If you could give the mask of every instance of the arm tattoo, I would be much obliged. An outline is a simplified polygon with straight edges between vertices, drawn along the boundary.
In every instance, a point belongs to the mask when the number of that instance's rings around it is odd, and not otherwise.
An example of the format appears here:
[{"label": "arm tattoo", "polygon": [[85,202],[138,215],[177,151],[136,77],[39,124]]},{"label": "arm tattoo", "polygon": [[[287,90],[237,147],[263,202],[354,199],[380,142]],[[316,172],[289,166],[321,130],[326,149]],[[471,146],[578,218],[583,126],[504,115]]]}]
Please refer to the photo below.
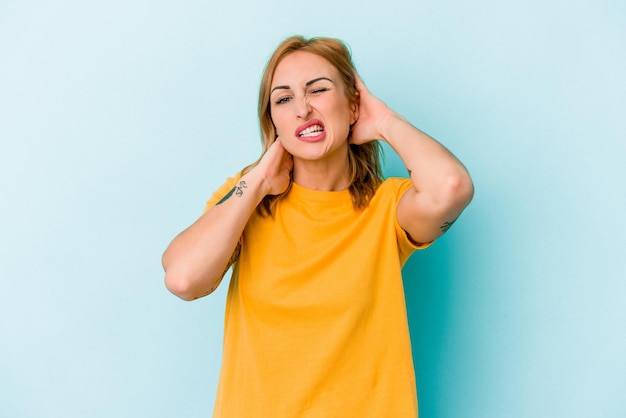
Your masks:
[{"label": "arm tattoo", "polygon": [[443,225],[440,226],[440,228],[442,231],[442,233],[444,233],[453,225],[456,220],[456,219],[450,222],[446,221]]},{"label": "arm tattoo", "polygon": [[241,250],[241,239],[237,244],[234,250],[222,275],[223,276],[234,263],[238,260]]},{"label": "arm tattoo", "polygon": [[233,187],[225,196],[216,203],[216,206],[222,203],[228,199],[232,195],[235,190],[235,187]]},{"label": "arm tattoo", "polygon": [[229,199],[232,195],[234,192],[238,197],[242,196],[244,187],[245,188],[247,188],[247,185],[245,181],[241,181],[238,186],[233,187],[225,196],[216,203],[216,206],[224,202]]},{"label": "arm tattoo", "polygon": [[[456,219],[453,220],[444,222],[443,225],[440,226],[440,228],[442,232],[443,233],[447,232],[454,223],[455,223]],[[410,177],[412,173],[412,170],[407,168],[407,169],[409,176]]]},{"label": "arm tattoo", "polygon": [[248,187],[245,181],[241,181],[237,187],[235,192],[238,197],[241,197],[243,193],[243,189]]}]

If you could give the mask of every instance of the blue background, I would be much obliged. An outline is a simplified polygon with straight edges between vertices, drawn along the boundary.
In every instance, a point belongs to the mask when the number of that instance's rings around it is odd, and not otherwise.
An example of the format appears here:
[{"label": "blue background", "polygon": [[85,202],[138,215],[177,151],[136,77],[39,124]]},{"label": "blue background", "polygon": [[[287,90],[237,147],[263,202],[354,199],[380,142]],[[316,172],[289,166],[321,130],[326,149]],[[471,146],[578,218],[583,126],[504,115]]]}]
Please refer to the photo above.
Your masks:
[{"label": "blue background", "polygon": [[[625,222],[626,3],[615,0],[414,1],[220,2],[189,0],[26,1],[2,0],[0,12],[0,417],[210,417],[219,370],[225,285],[210,297],[185,304],[164,290],[160,256],[171,238],[199,216],[209,195],[227,177],[258,157],[260,149],[255,107],[258,85],[265,61],[280,40],[294,33],[340,37],[350,44],[357,67],[371,91],[416,125],[448,146],[468,167],[476,184],[476,198],[455,226],[431,248],[414,256],[404,270],[422,418],[491,417],[626,417],[626,327],[624,253]],[[388,151],[386,173],[406,175],[398,159]]]}]

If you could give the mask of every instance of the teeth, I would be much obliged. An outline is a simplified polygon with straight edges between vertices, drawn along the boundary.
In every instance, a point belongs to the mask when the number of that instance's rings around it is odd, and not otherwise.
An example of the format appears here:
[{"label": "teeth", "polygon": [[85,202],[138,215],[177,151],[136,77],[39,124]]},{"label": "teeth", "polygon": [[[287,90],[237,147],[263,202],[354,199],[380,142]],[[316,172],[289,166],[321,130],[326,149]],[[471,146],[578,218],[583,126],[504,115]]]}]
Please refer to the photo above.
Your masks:
[{"label": "teeth", "polygon": [[300,132],[299,136],[313,136],[324,130],[322,126],[318,125],[313,125],[309,127]]}]

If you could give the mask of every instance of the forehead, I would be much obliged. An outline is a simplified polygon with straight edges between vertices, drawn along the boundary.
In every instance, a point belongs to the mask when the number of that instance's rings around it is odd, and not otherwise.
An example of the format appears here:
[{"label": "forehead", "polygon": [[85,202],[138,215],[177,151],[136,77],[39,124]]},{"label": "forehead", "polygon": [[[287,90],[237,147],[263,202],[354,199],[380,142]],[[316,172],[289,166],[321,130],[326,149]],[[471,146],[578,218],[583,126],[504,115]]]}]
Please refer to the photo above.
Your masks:
[{"label": "forehead", "polygon": [[280,85],[286,85],[293,87],[304,85],[308,81],[312,80],[319,77],[327,77],[338,83],[338,71],[331,63],[324,58],[313,53],[302,51],[296,51],[284,57],[279,63],[276,68],[270,88]]}]

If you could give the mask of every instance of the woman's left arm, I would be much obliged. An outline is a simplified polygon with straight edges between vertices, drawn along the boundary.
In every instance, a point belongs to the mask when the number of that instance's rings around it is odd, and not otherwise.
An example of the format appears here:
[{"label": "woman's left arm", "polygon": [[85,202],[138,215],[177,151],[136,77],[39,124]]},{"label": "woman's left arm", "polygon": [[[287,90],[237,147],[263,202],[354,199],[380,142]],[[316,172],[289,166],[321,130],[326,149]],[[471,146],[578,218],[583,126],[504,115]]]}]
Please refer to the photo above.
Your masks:
[{"label": "woman's left arm", "polygon": [[473,184],[468,172],[460,161],[440,143],[413,126],[404,118],[392,110],[370,93],[357,75],[356,86],[360,94],[359,117],[353,128],[351,142],[357,144],[379,139],[388,143],[402,159],[409,173],[413,187],[406,191],[400,200],[397,210],[397,218],[400,225],[416,243],[426,243],[432,241],[447,231],[471,200],[474,192]]}]

